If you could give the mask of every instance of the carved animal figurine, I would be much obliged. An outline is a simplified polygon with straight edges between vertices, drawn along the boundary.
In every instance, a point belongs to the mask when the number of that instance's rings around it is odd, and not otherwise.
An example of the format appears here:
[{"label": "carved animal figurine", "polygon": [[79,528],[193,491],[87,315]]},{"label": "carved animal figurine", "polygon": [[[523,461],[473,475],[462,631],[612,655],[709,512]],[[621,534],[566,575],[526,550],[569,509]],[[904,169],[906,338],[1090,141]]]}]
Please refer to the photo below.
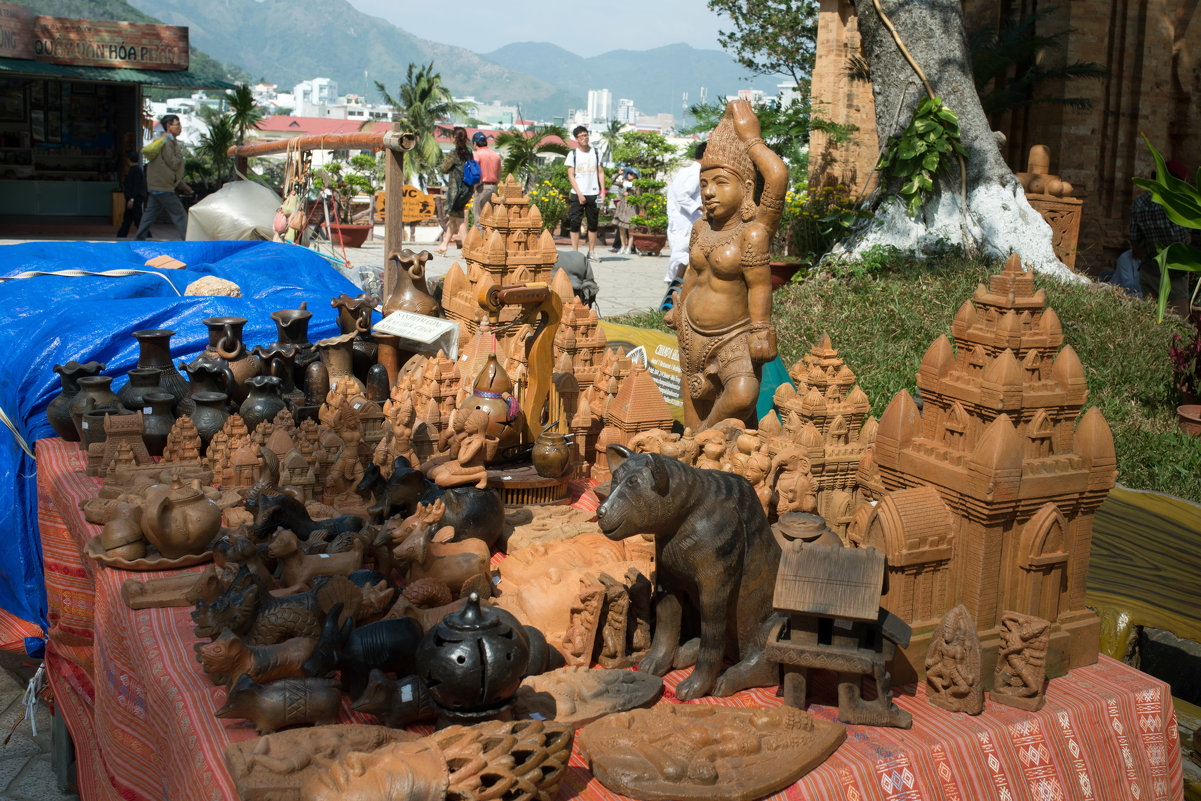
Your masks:
[{"label": "carved animal figurine", "polygon": [[318,576],[344,576],[361,567],[363,555],[362,541],[358,539],[352,541],[352,550],[343,553],[306,555],[302,553],[297,536],[287,529],[280,529],[269,539],[268,554],[278,560],[280,565],[283,584],[287,587],[311,586],[314,578]]},{"label": "carved animal figurine", "polygon": [[947,612],[932,637],[925,661],[927,697],[929,703],[949,711],[976,715],[981,713],[984,707],[980,647],[975,625],[966,607],[960,604]]},{"label": "carved animal figurine", "polygon": [[454,543],[473,538],[481,540],[489,547],[494,546],[504,530],[504,507],[499,494],[495,489],[480,489],[473,487],[453,487],[445,490],[440,498],[446,510],[440,524],[452,527],[454,531]]},{"label": "carved animal figurine", "polygon": [[340,684],[337,680],[306,678],[281,680],[266,684],[257,682],[244,673],[231,687],[225,704],[215,713],[218,718],[243,718],[251,720],[258,734],[264,735],[285,727],[308,724],[326,725],[335,723],[341,702]]},{"label": "carved animal figurine", "polygon": [[283,527],[293,532],[300,540],[307,540],[313,532],[324,531],[333,533],[356,532],[362,529],[366,522],[361,516],[349,515],[315,521],[310,516],[303,503],[289,494],[265,492],[259,495],[252,532],[254,537],[258,541],[263,540],[278,528]]},{"label": "carved animal figurine", "polygon": [[445,526],[431,538],[426,535],[424,529],[417,529],[393,550],[394,565],[406,574],[406,582],[426,577],[434,577],[444,581],[455,595],[460,594],[465,583],[484,576],[485,597],[490,594],[490,550],[481,540],[471,539],[460,542],[450,542],[454,530]]},{"label": "carved animal figurine", "polygon": [[285,678],[299,678],[305,675],[302,667],[314,649],[315,639],[300,637],[292,638],[278,644],[263,646],[249,646],[239,637],[225,629],[215,641],[200,646],[198,650],[200,661],[207,674],[226,677],[226,686],[243,674],[247,674],[254,680],[265,683]]},{"label": "carved animal figurine", "polygon": [[1007,611],[1002,614],[1000,633],[1001,641],[997,656],[993,687],[989,693],[990,700],[1028,711],[1038,711],[1045,702],[1046,658],[1049,639],[1050,623],[1039,617]]},{"label": "carved animal figurine", "polygon": [[352,706],[355,711],[368,712],[380,718],[384,725],[393,728],[401,728],[413,723],[428,722],[436,719],[437,714],[424,683],[414,674],[395,681],[388,678],[382,670],[372,669],[365,689]]},{"label": "carved animal figurine", "polygon": [[318,637],[326,615],[336,604],[342,604],[346,615],[355,617],[361,604],[362,594],[356,586],[342,577],[333,577],[307,592],[279,597],[274,596],[262,585],[240,581],[244,568],[240,568],[229,590],[211,602],[198,599],[192,618],[195,624],[194,631],[197,637],[216,637],[225,628],[238,635],[249,645],[264,645],[276,643],[294,637]]},{"label": "carved animal figurine", "polygon": [[[598,510],[598,524],[609,539],[618,540],[642,533],[654,534],[657,581],[655,592],[655,629],[650,651],[639,664],[639,670],[661,676],[670,670],[680,647],[685,604],[699,613],[701,632],[696,664],[692,674],[677,687],[676,696],[687,701],[709,694],[725,697],[744,688],[774,685],[778,680],[775,669],[762,653],[772,624],[782,618],[772,610],[773,589],[781,554],[755,491],[745,478],[725,472],[699,470],[655,454],[636,455],[622,446],[610,445],[606,452],[613,475],[611,489]],[[735,664],[719,676],[728,643],[736,643]]]},{"label": "carved animal figurine", "polygon": [[391,476],[385,480],[378,465],[370,464],[365,468],[363,477],[355,488],[356,492],[365,499],[371,498],[373,505],[367,508],[374,521],[381,522],[397,514],[408,516],[412,514],[419,503],[432,503],[441,493],[437,487],[427,481],[421,472],[410,467],[406,459],[399,457],[394,461]]},{"label": "carved animal figurine", "polygon": [[404,617],[379,621],[356,628],[351,620],[339,625],[337,615],[331,610],[320,636],[302,669],[306,675],[326,675],[340,668],[344,687],[352,699],[358,699],[366,686],[372,668],[394,672],[402,676],[410,674],[414,671],[413,655],[423,636],[423,630],[416,620]]}]

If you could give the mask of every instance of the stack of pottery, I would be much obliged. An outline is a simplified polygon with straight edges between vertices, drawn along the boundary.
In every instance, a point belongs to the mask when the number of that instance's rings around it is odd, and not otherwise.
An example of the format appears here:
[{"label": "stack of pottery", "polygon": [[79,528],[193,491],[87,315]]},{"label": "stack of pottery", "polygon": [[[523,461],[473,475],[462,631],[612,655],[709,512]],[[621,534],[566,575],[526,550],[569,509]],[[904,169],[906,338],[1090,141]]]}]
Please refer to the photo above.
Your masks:
[{"label": "stack of pottery", "polygon": [[240,404],[246,397],[249,391],[245,381],[260,373],[260,360],[248,351],[243,342],[242,331],[247,319],[242,317],[226,316],[209,318],[202,320],[209,330],[209,341],[203,355],[208,360],[229,369],[231,378],[226,391],[234,401]]},{"label": "stack of pottery", "polygon": [[317,348],[308,339],[308,327],[312,314],[307,309],[307,304],[303,302],[297,310],[280,310],[273,312],[270,316],[277,326],[277,341],[270,347],[295,346],[296,352],[293,361],[294,373],[293,384],[302,386],[305,369],[318,358]]},{"label": "stack of pottery", "polygon": [[49,422],[59,436],[70,442],[78,442],[80,437],[79,429],[72,416],[71,405],[82,389],[78,382],[80,378],[96,376],[105,368],[105,364],[95,361],[84,363],[70,361],[65,365],[55,365],[53,369],[59,374],[62,389],[60,395],[52,400],[47,407],[46,414]]},{"label": "stack of pottery", "polygon": [[[133,332],[133,336],[138,341],[140,349],[137,369],[157,369],[159,373],[158,388],[173,396],[172,410],[177,409],[180,401],[188,395],[189,390],[188,383],[175,367],[170,352],[170,339],[176,332],[168,329],[147,329]],[[126,408],[137,408],[128,404]]]},{"label": "stack of pottery", "polygon": [[81,442],[81,448],[86,451],[86,445],[82,444],[84,429],[84,416],[87,412],[108,410],[113,412],[125,410],[111,389],[112,376],[89,375],[78,378],[76,381],[80,391],[73,398],[69,406],[69,412],[76,431],[76,440]]}]

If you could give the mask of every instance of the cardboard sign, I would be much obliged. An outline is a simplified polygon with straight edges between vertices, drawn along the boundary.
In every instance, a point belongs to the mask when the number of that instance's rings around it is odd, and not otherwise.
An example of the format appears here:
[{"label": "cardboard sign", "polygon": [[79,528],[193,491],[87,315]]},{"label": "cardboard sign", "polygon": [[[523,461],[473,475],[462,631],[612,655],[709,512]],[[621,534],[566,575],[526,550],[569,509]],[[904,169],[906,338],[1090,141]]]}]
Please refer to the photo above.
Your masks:
[{"label": "cardboard sign", "polygon": [[459,324],[453,321],[400,311],[395,311],[373,327],[373,331],[397,336],[411,349],[426,353],[435,353],[440,349],[451,359],[457,358]]},{"label": "cardboard sign", "polygon": [[683,423],[683,408],[681,398],[681,374],[676,334],[611,323],[602,320],[599,325],[604,332],[608,349],[624,348],[632,359],[645,363],[651,376],[671,410],[674,418]]},{"label": "cardboard sign", "polygon": [[402,218],[405,223],[424,221],[435,217],[435,206],[433,196],[422,192],[413,186],[407,184],[403,186],[402,213]]}]

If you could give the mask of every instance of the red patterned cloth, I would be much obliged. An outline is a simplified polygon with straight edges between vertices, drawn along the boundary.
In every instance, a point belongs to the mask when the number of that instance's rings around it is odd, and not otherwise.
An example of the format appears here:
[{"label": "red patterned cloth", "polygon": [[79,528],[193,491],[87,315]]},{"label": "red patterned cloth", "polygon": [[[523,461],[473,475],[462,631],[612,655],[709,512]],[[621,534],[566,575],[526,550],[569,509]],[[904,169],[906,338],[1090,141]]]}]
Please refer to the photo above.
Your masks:
[{"label": "red patterned cloth", "polygon": [[[225,744],[255,736],[249,722],[217,720],[213,713],[224,701],[224,689],[211,685],[195,658],[188,608],[132,611],[120,599],[120,586],[126,579],[161,575],[128,573],[97,566],[81,554],[82,545],[100,529],[85,522],[77,502],[95,493],[98,482],[80,472],[84,461],[75,446],[55,439],[37,442],[39,505],[51,623],[47,653],[49,679],[76,744],[81,795],[84,799],[209,801],[234,801],[237,797],[223,760]],[[978,718],[954,715],[924,703],[924,687],[899,687],[896,702],[914,716],[911,730],[848,726],[847,741],[828,761],[772,799],[884,800],[897,801],[1000,799],[1011,801],[1134,799],[1149,801],[1182,798],[1182,766],[1175,715],[1167,685],[1103,655],[1097,664],[1050,681],[1045,708],[1032,714],[989,702]],[[620,799],[593,780],[577,750],[559,798]],[[812,714],[829,721],[836,717],[834,685],[819,676],[811,682]],[[775,687],[700,702],[741,707],[780,705]],[[666,677],[663,703],[677,703],[673,690],[688,672],[677,670]],[[596,500],[582,482],[572,488],[580,506]],[[343,705],[342,720],[369,720]]]}]

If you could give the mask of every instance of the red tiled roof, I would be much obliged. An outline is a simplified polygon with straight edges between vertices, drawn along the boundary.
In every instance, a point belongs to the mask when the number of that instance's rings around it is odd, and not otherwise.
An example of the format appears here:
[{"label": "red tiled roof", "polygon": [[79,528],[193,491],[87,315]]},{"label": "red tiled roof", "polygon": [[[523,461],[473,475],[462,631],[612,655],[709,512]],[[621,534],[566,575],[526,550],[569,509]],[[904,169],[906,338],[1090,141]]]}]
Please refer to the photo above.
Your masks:
[{"label": "red tiled roof", "polygon": [[388,129],[390,124],[384,121],[376,121],[363,128],[363,121],[327,118],[298,117],[287,115],[273,115],[263,119],[258,127],[260,131],[296,135],[316,135],[342,133],[351,133],[361,131],[374,132]]}]

